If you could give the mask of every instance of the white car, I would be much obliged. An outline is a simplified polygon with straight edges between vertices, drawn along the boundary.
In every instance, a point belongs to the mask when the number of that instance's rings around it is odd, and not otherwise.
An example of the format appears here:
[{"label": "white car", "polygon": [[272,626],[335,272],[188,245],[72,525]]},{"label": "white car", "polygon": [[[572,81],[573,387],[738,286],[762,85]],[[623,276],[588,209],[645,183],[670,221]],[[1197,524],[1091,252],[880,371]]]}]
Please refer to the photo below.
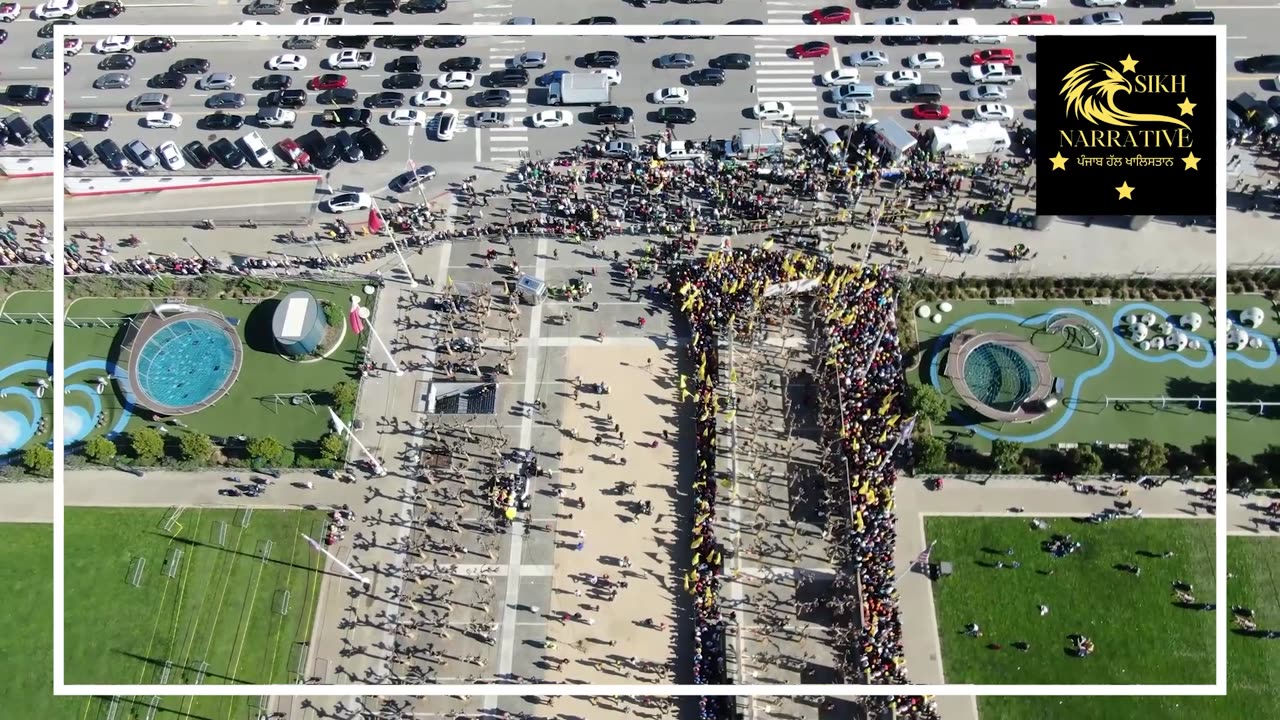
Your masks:
[{"label": "white car", "polygon": [[343,25],[345,22],[345,18],[337,17],[332,17],[324,15],[311,15],[298,21],[297,24],[302,26],[323,25]]},{"label": "white car", "polygon": [[286,71],[297,71],[304,70],[307,66],[307,59],[301,55],[295,54],[281,54],[273,57],[269,59],[266,65],[267,69],[271,70]]},{"label": "white car", "polygon": [[840,86],[854,84],[860,82],[860,74],[858,70],[853,68],[838,68],[824,73],[819,76],[821,84],[825,86]]},{"label": "white car", "polygon": [[79,6],[77,0],[47,0],[49,1],[36,6],[33,11],[33,16],[38,20],[48,20],[70,18],[75,17],[79,10]]},{"label": "white car", "polygon": [[423,110],[399,109],[391,112],[386,116],[387,123],[392,126],[426,126],[428,118],[427,115]]},{"label": "white car", "polygon": [[682,105],[687,103],[690,99],[690,95],[687,89],[682,87],[667,87],[655,91],[653,95],[653,100],[655,104],[664,105]]},{"label": "white car", "polygon": [[134,40],[132,36],[124,35],[114,35],[98,40],[93,47],[93,51],[100,54],[108,54],[124,52],[128,52],[133,48]]},{"label": "white car", "polygon": [[475,77],[474,73],[459,71],[443,73],[436,79],[435,84],[438,89],[461,90],[465,90],[473,88],[475,84]]},{"label": "white car", "polygon": [[620,71],[612,68],[600,68],[593,70],[593,74],[604,75],[609,86],[616,86],[621,84],[622,80],[622,76]]},{"label": "white car", "polygon": [[977,101],[1002,100],[1007,98],[1007,92],[1004,86],[993,84],[981,84],[969,90],[968,94],[970,100]]},{"label": "white car", "polygon": [[182,127],[182,118],[180,114],[169,112],[150,112],[145,115],[143,119],[144,126],[150,129],[177,129]]},{"label": "white car", "polygon": [[1123,15],[1118,11],[1104,11],[1089,15],[1083,18],[1081,22],[1085,25],[1124,25]]},{"label": "white car", "polygon": [[979,105],[974,111],[974,118],[978,120],[1001,121],[1001,122],[1013,119],[1015,114],[1014,110],[1011,106],[1004,104],[998,104],[989,103]]},{"label": "white car", "polygon": [[922,83],[922,77],[919,72],[912,70],[899,70],[883,73],[879,76],[879,80],[882,85],[890,87],[904,87]]},{"label": "white car", "polygon": [[417,92],[411,99],[411,104],[420,107],[446,107],[452,104],[452,94],[446,90],[433,89]]},{"label": "white car", "polygon": [[329,55],[327,62],[332,70],[357,69],[366,70],[372,67],[376,62],[376,54],[370,51],[344,50]]},{"label": "white car", "polygon": [[1047,6],[1047,0],[1002,0],[1002,6],[1007,9],[1041,9]]},{"label": "white car", "polygon": [[453,109],[446,109],[436,115],[433,121],[437,140],[446,142],[452,139],[459,124],[459,112]]},{"label": "white car", "polygon": [[908,58],[907,63],[910,68],[924,70],[941,69],[945,67],[945,56],[940,52],[932,51],[914,54]]},{"label": "white car", "polygon": [[889,64],[889,60],[887,56],[884,52],[875,50],[869,50],[849,55],[844,58],[844,63],[849,66],[856,67],[882,67]]},{"label": "white car", "polygon": [[548,110],[539,112],[531,116],[531,122],[534,128],[559,128],[571,126],[575,123],[573,116],[569,111],[560,109],[555,110]]},{"label": "white car", "polygon": [[915,25],[912,18],[903,16],[890,16],[874,24],[893,26]]},{"label": "white car", "polygon": [[83,49],[83,41],[76,37],[66,37],[64,40],[64,56],[77,56]]},{"label": "white car", "polygon": [[171,140],[160,145],[156,151],[161,163],[168,169],[172,171],[180,170],[184,168],[186,164],[176,143]]},{"label": "white car", "polygon": [[794,108],[790,102],[782,101],[768,101],[759,103],[754,107],[753,114],[756,119],[764,121],[790,121],[794,116]]},{"label": "white car", "polygon": [[326,210],[333,213],[342,213],[359,210],[366,210],[372,207],[373,201],[369,193],[341,193],[330,198],[324,205]]},{"label": "white car", "polygon": [[1084,0],[1084,6],[1094,8],[1109,7],[1118,7],[1124,5],[1124,0]]},{"label": "white car", "polygon": [[847,119],[868,119],[872,117],[872,113],[870,104],[864,101],[860,101],[849,99],[840,102],[836,107],[836,113],[837,117]]},{"label": "white car", "polygon": [[0,22],[10,23],[14,21],[20,17],[22,10],[21,4],[15,2],[0,3]]}]

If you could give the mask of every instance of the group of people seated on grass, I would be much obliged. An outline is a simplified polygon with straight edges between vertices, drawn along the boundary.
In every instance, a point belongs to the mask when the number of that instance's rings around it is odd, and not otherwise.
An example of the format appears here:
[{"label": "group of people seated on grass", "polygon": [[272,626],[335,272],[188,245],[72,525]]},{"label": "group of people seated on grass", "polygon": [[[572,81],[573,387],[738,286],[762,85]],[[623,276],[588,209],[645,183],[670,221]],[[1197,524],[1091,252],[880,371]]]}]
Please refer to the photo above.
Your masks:
[{"label": "group of people seated on grass", "polygon": [[[818,280],[810,301],[822,328],[815,333],[815,363],[840,388],[823,401],[838,405],[823,416],[839,418],[838,435],[849,465],[851,507],[845,538],[858,571],[865,623],[857,623],[844,650],[843,683],[906,684],[893,553],[895,538],[892,489],[897,475],[892,453],[909,445],[910,422],[902,415],[903,372],[895,327],[896,283],[891,272],[873,266],[837,266],[815,255],[773,251],[754,246],[747,250],[715,252],[704,261],[677,265],[670,284],[672,302],[690,322],[689,361],[695,372],[680,379],[680,402],[692,404],[697,420],[696,514],[693,533],[694,565],[684,580],[697,605],[695,681],[704,684],[725,683],[723,618],[719,606],[721,547],[715,538],[717,414],[732,418],[731,394],[715,392],[720,379],[717,340],[731,329],[748,330],[769,286],[805,280]],[[936,718],[936,707],[927,697],[867,698],[871,712],[893,711],[899,718]],[[703,699],[703,718],[719,717],[726,708],[714,698]]]}]

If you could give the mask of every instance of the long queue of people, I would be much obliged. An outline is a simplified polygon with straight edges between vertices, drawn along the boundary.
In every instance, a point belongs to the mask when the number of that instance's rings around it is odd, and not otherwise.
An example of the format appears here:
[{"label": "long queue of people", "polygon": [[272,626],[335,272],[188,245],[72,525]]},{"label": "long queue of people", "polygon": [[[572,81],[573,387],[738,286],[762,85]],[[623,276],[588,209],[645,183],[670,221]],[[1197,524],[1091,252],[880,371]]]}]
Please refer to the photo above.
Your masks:
[{"label": "long queue of people", "polygon": [[[715,535],[717,414],[735,412],[716,391],[719,364],[716,339],[726,331],[745,327],[768,286],[816,279],[815,309],[827,332],[820,334],[817,357],[826,358],[826,369],[840,388],[828,402],[836,402],[843,450],[848,458],[851,476],[848,542],[853,550],[863,603],[863,624],[853,630],[847,651],[860,673],[844,680],[859,684],[906,684],[893,562],[895,535],[892,492],[897,473],[892,455],[900,437],[910,432],[901,410],[902,371],[900,354],[893,326],[896,287],[893,272],[877,266],[837,266],[817,255],[768,250],[756,245],[747,250],[715,252],[706,259],[677,265],[671,279],[672,302],[691,325],[690,362],[697,370],[695,376],[680,378],[680,401],[695,403],[697,443],[696,505],[692,541],[696,554],[684,582],[696,606],[695,681],[702,684],[726,683],[725,634],[719,603],[722,549]],[[868,698],[870,709],[896,712],[896,717],[930,720],[938,717],[932,701],[918,697]],[[702,718],[723,718],[727,708],[716,697],[702,700]]]}]

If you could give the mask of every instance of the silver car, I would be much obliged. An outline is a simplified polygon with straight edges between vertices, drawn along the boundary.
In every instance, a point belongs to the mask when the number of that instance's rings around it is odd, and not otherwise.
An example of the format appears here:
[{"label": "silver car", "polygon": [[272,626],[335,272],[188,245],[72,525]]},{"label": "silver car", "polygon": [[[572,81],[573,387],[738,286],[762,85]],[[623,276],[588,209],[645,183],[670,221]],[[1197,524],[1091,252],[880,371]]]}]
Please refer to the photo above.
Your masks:
[{"label": "silver car", "polygon": [[505,112],[493,111],[483,111],[474,116],[473,121],[474,126],[478,128],[505,128],[511,126],[511,121]]},{"label": "silver car", "polygon": [[1082,24],[1087,25],[1123,25],[1124,21],[1122,13],[1115,11],[1105,11],[1089,15],[1083,18]]},{"label": "silver car", "polygon": [[208,100],[206,104],[208,108],[216,109],[231,108],[241,108],[245,106],[247,100],[244,94],[232,92],[223,92],[212,96]]},{"label": "silver car", "polygon": [[131,162],[145,170],[149,170],[158,166],[158,159],[154,152],[142,141],[135,139],[126,144],[123,149],[125,154]]},{"label": "silver car", "polygon": [[130,87],[131,82],[131,78],[128,73],[118,72],[112,72],[100,76],[94,83],[94,89],[122,89]]},{"label": "silver car", "polygon": [[696,61],[693,55],[686,53],[672,53],[660,57],[657,62],[658,67],[666,69],[688,69],[694,67]]},{"label": "silver car", "polygon": [[526,51],[512,59],[511,65],[516,68],[537,69],[545,67],[547,60],[547,56],[545,52],[537,51]]},{"label": "silver car", "polygon": [[236,84],[236,76],[230,73],[218,72],[210,74],[202,80],[200,87],[205,90],[230,90],[234,88]]},{"label": "silver car", "polygon": [[283,11],[283,0],[254,0],[251,4],[246,7],[245,12],[250,15],[280,15]]}]

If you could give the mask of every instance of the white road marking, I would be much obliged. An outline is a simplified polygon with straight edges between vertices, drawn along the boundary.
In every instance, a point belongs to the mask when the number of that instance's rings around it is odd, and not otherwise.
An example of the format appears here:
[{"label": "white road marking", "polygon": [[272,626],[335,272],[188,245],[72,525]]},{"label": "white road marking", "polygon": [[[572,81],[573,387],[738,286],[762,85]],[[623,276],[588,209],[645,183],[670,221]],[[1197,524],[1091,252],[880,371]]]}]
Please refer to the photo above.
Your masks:
[{"label": "white road marking", "polygon": [[482,162],[482,129],[477,128],[475,135],[475,162],[478,163]]}]

